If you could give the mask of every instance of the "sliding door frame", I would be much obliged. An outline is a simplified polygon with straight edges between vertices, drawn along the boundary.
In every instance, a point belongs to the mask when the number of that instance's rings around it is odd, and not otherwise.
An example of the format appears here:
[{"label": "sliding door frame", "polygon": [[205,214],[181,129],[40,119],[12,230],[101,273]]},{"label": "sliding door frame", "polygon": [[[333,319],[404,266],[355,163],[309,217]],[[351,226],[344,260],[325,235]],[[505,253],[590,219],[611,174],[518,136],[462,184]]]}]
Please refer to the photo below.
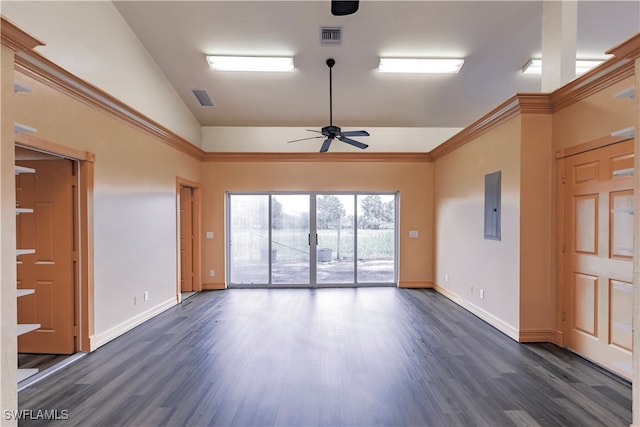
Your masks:
[{"label": "sliding door frame", "polygon": [[[225,196],[225,224],[226,280],[228,287],[237,288],[310,288],[361,287],[397,287],[399,275],[399,191],[259,191],[226,191]],[[273,257],[272,250],[273,235],[272,222],[272,208],[273,196],[279,195],[309,195],[309,237],[313,244],[309,244],[309,275],[310,279],[308,284],[274,284],[272,274]],[[268,282],[255,284],[235,283],[231,281],[232,261],[230,241],[231,235],[231,204],[230,200],[233,195],[256,196],[268,196],[268,266]],[[353,283],[317,283],[317,198],[324,195],[348,195],[354,197],[354,258],[353,262],[354,274]],[[358,196],[367,196],[369,195],[390,195],[394,197],[393,255],[393,282],[358,282]]]}]

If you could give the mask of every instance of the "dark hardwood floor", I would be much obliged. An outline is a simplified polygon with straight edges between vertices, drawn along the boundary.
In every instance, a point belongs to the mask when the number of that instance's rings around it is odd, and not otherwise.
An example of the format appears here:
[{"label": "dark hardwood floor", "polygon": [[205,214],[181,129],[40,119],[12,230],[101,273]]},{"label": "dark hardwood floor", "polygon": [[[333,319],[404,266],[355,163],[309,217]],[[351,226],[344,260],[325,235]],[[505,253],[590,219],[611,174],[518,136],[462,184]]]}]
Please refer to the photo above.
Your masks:
[{"label": "dark hardwood floor", "polygon": [[363,288],[359,289],[330,289],[228,290],[201,293],[158,316],[49,377],[19,393],[20,410],[68,410],[67,421],[22,420],[21,425],[108,426],[204,426],[209,425],[272,426],[628,426],[631,421],[631,385],[576,356],[550,344],[520,345],[434,291],[387,288]]}]

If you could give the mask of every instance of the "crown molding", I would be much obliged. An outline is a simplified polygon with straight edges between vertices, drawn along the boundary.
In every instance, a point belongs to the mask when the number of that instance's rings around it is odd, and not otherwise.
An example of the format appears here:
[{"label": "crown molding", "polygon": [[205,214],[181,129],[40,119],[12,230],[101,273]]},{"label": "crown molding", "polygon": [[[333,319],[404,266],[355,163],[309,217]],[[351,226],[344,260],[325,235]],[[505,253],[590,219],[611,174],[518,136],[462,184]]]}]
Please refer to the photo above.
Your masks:
[{"label": "crown molding", "polygon": [[203,161],[208,162],[311,162],[414,162],[431,162],[432,159],[429,153],[289,153],[225,152],[209,152],[204,155]]},{"label": "crown molding", "polygon": [[204,151],[170,131],[156,122],[98,88],[81,79],[34,51],[34,47],[46,45],[19,28],[2,15],[0,30],[3,44],[17,52],[14,58],[14,66],[17,71],[70,96],[75,99],[104,112],[113,117],[129,124],[159,139],[173,148],[199,160],[204,156]]},{"label": "crown molding", "polygon": [[582,76],[563,86],[555,91],[551,95],[553,110],[555,112],[565,108],[587,98],[590,96],[634,75],[634,65],[633,61],[627,58],[613,58],[586,73]]},{"label": "crown molding", "polygon": [[640,33],[637,34],[615,46],[606,51],[605,53],[613,55],[618,58],[625,58],[633,60],[640,58]]},{"label": "crown molding", "polygon": [[22,30],[12,22],[0,14],[0,27],[1,43],[7,46],[16,52],[21,51],[29,51],[38,46],[44,46],[45,43]]},{"label": "crown molding", "polygon": [[513,96],[470,125],[430,152],[432,158],[435,160],[457,149],[474,140],[480,136],[501,125],[513,118],[521,114],[552,114],[552,108],[550,94],[522,93]]},{"label": "crown molding", "polygon": [[15,67],[17,71],[53,88],[75,99],[99,110],[119,120],[127,123],[159,139],[168,145],[196,159],[201,160],[205,152],[146,116],[98,88],[81,79],[35,52],[18,52],[15,57]]}]

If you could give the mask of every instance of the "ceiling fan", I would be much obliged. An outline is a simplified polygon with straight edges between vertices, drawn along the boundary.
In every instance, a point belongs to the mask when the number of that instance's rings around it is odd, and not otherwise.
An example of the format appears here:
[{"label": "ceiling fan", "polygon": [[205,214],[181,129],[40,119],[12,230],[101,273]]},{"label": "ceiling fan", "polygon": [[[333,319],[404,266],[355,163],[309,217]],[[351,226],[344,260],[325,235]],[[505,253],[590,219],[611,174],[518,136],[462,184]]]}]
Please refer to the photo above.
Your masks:
[{"label": "ceiling fan", "polygon": [[327,137],[321,147],[320,152],[327,152],[333,140],[336,139],[361,149],[366,149],[368,145],[350,138],[348,137],[357,136],[369,136],[368,132],[364,130],[350,131],[343,132],[340,127],[333,125],[332,116],[332,69],[335,64],[335,59],[330,58],[325,61],[329,69],[329,89],[330,111],[330,125],[323,127],[320,131],[309,129],[308,130],[312,132],[316,132],[322,135],[318,136],[288,141],[288,143],[296,142],[306,140]]}]

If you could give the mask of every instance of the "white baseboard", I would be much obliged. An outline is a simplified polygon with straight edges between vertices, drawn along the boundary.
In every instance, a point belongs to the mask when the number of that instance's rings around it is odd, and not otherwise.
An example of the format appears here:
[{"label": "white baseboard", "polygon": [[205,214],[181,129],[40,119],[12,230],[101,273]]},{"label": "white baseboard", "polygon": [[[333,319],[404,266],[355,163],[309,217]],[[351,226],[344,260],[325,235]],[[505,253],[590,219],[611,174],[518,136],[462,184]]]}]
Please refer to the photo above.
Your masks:
[{"label": "white baseboard", "polygon": [[519,339],[519,330],[516,328],[481,308],[465,300],[456,294],[434,283],[434,289],[444,296],[467,310],[517,342]]},{"label": "white baseboard", "polygon": [[156,306],[137,315],[127,320],[104,332],[90,337],[90,351],[94,351],[101,346],[116,338],[157,315],[166,310],[176,305],[176,298],[172,297]]}]

